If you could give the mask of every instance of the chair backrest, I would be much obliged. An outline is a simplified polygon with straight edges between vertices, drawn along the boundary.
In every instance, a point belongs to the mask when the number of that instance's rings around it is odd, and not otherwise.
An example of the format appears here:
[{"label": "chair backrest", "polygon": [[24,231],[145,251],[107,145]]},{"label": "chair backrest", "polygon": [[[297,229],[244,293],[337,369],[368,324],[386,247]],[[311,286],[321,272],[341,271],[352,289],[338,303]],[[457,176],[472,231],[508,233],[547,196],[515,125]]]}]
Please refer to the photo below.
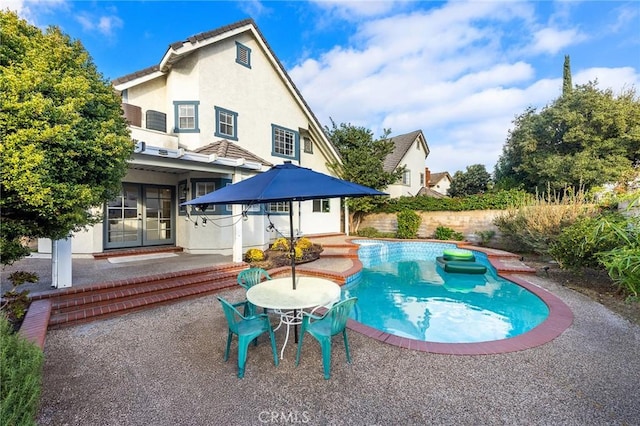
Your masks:
[{"label": "chair backrest", "polygon": [[340,301],[332,306],[319,321],[327,321],[331,323],[331,335],[334,335],[343,331],[346,326],[349,315],[354,306],[357,301],[357,297],[353,297]]},{"label": "chair backrest", "polygon": [[221,297],[216,298],[221,302],[224,314],[227,320],[228,324],[230,330],[237,334],[238,332],[238,325],[241,321],[245,319],[239,311],[230,303]]},{"label": "chair backrest", "polygon": [[250,268],[240,272],[237,277],[238,284],[247,290],[253,286],[261,282],[263,277],[270,280],[271,278],[267,271],[261,268]]}]

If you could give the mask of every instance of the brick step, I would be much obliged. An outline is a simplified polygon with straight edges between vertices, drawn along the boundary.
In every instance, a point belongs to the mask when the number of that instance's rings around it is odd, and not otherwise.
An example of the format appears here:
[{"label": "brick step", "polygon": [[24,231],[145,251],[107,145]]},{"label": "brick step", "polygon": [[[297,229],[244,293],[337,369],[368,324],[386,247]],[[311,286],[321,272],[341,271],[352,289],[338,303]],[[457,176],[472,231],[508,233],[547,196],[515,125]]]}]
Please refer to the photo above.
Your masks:
[{"label": "brick step", "polygon": [[49,328],[57,328],[84,323],[117,316],[127,313],[134,312],[181,300],[212,294],[226,288],[230,288],[238,285],[235,276],[212,281],[202,282],[196,285],[174,287],[153,292],[146,292],[140,295],[123,299],[112,299],[103,303],[99,303],[86,307],[81,307],[71,312],[52,313],[49,322]]},{"label": "brick step", "polygon": [[29,297],[33,300],[50,299],[63,299],[71,297],[78,294],[86,295],[100,291],[104,289],[121,289],[130,286],[135,286],[157,281],[168,279],[178,279],[212,272],[223,271],[227,271],[236,273],[248,267],[243,263],[230,263],[202,268],[179,271],[168,273],[138,277],[122,280],[99,283],[84,286],[72,287],[63,289],[53,290],[31,293]]},{"label": "brick step", "polygon": [[232,270],[223,270],[221,271],[214,271],[156,280],[152,280],[144,283],[132,284],[115,287],[98,289],[94,291],[67,295],[54,299],[52,309],[54,314],[72,312],[81,309],[86,309],[107,304],[113,301],[123,302],[143,296],[147,293],[158,293],[180,288],[185,288],[213,282],[231,279],[235,281],[238,271]]},{"label": "brick step", "polygon": [[49,291],[33,294],[31,300],[45,300],[51,303],[51,313],[48,323],[49,328],[58,328],[115,316],[185,299],[211,294],[225,288],[230,288],[237,285],[236,277],[239,271],[248,268],[245,263],[230,263],[191,270],[179,271],[171,273],[132,278],[125,280],[108,282],[54,291]]}]

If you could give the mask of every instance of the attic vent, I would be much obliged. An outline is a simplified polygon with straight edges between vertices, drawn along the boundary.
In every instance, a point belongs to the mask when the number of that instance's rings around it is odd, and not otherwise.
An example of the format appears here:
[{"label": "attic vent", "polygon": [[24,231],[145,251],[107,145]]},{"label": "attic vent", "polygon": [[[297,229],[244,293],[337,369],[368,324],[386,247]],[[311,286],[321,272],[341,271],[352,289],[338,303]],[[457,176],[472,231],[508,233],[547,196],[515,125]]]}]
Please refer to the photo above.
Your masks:
[{"label": "attic vent", "polygon": [[236,46],[237,50],[236,62],[248,68],[251,68],[251,49],[244,45],[240,43],[236,42]]},{"label": "attic vent", "polygon": [[166,114],[157,111],[151,110],[146,110],[146,128],[148,129],[160,131],[166,133]]}]

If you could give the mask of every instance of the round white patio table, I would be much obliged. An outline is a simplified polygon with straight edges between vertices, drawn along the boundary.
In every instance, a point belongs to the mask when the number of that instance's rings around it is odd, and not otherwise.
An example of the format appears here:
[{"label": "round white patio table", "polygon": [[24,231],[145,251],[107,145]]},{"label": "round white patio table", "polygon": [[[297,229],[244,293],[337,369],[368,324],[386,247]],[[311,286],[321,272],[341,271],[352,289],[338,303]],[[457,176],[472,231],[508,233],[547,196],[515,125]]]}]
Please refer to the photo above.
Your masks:
[{"label": "round white patio table", "polygon": [[273,310],[280,315],[280,322],[275,330],[284,324],[287,328],[285,340],[281,352],[281,360],[289,337],[290,327],[299,325],[302,321],[302,309],[314,308],[329,305],[339,300],[341,295],[340,286],[329,280],[316,277],[296,276],[296,287],[294,291],[291,277],[278,278],[264,281],[250,288],[246,294],[247,300],[257,306]]}]

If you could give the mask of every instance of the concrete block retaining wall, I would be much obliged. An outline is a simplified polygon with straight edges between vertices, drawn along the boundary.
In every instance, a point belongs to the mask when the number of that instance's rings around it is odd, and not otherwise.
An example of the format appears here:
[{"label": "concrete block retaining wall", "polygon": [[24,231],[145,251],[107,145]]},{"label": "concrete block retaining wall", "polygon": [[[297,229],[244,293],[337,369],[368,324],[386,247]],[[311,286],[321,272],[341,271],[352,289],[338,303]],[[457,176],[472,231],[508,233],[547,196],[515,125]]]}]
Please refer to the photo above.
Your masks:
[{"label": "concrete block retaining wall", "polygon": [[[496,237],[500,234],[498,228],[493,224],[493,220],[505,212],[502,210],[478,210],[474,211],[466,211],[458,212],[448,211],[426,212],[417,212],[421,218],[421,223],[418,232],[418,236],[422,238],[432,238],[437,227],[442,226],[450,228],[455,231],[460,232],[469,240],[473,240],[473,236],[476,232],[481,231],[492,230],[496,232]],[[381,232],[390,233],[395,233],[397,230],[397,217],[396,213],[373,213],[367,215],[360,225],[360,229],[367,227],[372,227]]]}]

